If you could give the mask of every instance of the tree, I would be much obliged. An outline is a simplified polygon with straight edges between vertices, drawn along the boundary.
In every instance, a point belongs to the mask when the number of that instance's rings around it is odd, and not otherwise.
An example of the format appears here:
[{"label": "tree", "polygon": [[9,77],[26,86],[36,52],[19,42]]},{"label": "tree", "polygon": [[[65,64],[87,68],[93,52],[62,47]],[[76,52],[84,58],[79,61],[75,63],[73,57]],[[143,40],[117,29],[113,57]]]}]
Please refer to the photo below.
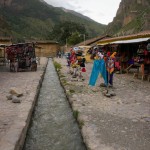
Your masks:
[{"label": "tree", "polygon": [[54,26],[53,30],[51,34],[51,39],[57,40],[60,44],[65,45],[66,43],[66,38],[68,42],[68,44],[73,45],[74,45],[84,40],[83,39],[83,38],[78,35],[82,34],[86,34],[87,36],[86,27],[85,29],[84,25],[75,23],[76,22],[72,22],[66,21],[67,22],[63,22]]},{"label": "tree", "polygon": [[71,36],[69,37],[68,42],[69,45],[74,45],[81,42],[82,41],[82,37],[81,39],[79,32],[73,32]]}]

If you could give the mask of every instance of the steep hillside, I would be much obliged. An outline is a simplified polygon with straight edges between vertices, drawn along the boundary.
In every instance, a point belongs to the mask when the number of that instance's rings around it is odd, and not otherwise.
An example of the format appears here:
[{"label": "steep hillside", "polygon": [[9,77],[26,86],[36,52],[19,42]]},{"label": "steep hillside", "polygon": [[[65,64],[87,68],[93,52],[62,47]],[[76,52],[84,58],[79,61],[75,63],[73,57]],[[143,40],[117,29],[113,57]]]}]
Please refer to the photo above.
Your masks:
[{"label": "steep hillside", "polygon": [[1,17],[0,15],[1,20],[3,20],[7,26],[3,25],[2,28],[0,25],[0,36],[8,35],[9,34],[16,39],[16,38],[21,39],[27,39],[31,38],[38,39],[46,39],[51,36],[49,36],[52,30],[54,25],[65,21],[72,21],[77,23],[84,24],[87,30],[89,37],[93,37],[103,33],[104,29],[105,29],[105,25],[100,24],[92,20],[87,17],[80,15],[77,13],[69,11],[70,10],[67,11],[62,8],[57,8],[50,5],[49,5],[42,0],[1,0],[0,3],[0,11]]},{"label": "steep hillside", "polygon": [[149,17],[150,11],[150,1],[148,0],[122,0],[121,2],[115,18],[113,20],[107,27],[107,30],[106,30],[108,34],[122,35],[126,35],[130,34],[135,33],[146,30],[150,30],[150,15]]}]

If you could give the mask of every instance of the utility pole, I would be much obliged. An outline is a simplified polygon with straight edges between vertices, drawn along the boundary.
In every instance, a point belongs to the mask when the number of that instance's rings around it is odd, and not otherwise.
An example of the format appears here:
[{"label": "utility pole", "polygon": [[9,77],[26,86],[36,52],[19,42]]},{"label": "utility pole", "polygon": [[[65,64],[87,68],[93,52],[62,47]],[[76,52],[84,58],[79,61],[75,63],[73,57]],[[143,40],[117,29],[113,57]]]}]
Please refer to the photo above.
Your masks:
[{"label": "utility pole", "polygon": [[85,34],[83,34],[84,38],[84,47],[85,45]]}]

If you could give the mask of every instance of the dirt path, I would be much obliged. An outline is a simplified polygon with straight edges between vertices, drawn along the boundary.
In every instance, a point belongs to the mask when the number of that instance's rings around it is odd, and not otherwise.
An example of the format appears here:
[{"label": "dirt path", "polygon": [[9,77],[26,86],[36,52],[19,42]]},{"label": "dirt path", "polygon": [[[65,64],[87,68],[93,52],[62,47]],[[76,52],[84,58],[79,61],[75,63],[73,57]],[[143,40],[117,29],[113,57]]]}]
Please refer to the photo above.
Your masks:
[{"label": "dirt path", "polygon": [[[0,150],[14,150],[18,149],[22,146],[23,142],[29,122],[34,105],[36,100],[36,96],[39,89],[40,82],[42,78],[44,71],[45,67],[46,69],[47,58],[41,58],[41,63],[42,64],[38,65],[38,68],[36,72],[27,71],[29,72],[16,72],[18,73],[13,72],[9,72],[9,68],[8,66],[0,67]],[[12,100],[7,100],[6,96],[10,95],[9,92],[12,87],[14,87],[20,90],[23,94],[23,96],[19,98],[21,101],[21,103],[12,103]]]},{"label": "dirt path", "polygon": [[68,74],[68,69],[66,65],[66,59],[57,58],[54,60],[58,62],[62,65],[62,69],[59,73],[60,79],[64,87],[74,112],[78,112],[78,120],[81,127],[82,134],[85,142],[89,150],[149,150],[150,144],[150,82],[146,81],[142,81],[139,79],[133,79],[133,75],[128,74],[115,74],[114,81],[114,88],[109,88],[109,91],[115,92],[117,95],[110,98],[106,97],[102,94],[105,89],[99,86],[104,81],[100,76],[95,87],[89,87],[88,83],[92,67],[92,63],[86,64],[86,69],[87,71],[84,75],[84,81],[77,81],[76,79],[72,79],[72,75]]}]

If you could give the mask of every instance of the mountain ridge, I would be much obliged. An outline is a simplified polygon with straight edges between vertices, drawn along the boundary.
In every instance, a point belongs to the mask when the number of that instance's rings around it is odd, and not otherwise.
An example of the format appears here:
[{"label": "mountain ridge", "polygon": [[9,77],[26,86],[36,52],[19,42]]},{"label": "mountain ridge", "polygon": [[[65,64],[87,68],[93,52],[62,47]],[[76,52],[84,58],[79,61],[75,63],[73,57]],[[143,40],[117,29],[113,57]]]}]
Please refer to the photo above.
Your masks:
[{"label": "mountain ridge", "polygon": [[54,7],[48,4],[42,0],[1,0],[0,3],[0,36],[10,36],[15,39],[39,39],[46,40],[52,35],[50,35],[55,25],[67,21],[75,22],[75,23],[84,25],[87,31],[88,35],[87,39],[106,34],[108,35],[115,36],[126,35],[140,32],[146,30],[150,30],[150,16],[149,18],[150,10],[150,0],[123,0],[121,1],[115,17],[114,17],[112,22],[107,25],[101,24],[95,21],[90,18],[72,10],[70,10],[60,7]]},{"label": "mountain ridge", "polygon": [[109,34],[118,36],[121,35],[126,35],[136,33],[147,30],[150,30],[150,16],[149,18],[150,10],[150,1],[148,0],[122,0],[120,3],[119,7],[117,11],[116,15],[111,23],[109,23],[106,29],[106,33]]},{"label": "mountain ridge", "polygon": [[8,27],[9,25],[9,29],[7,33],[5,31],[3,34],[1,30],[0,33],[2,35],[9,35],[11,32],[11,36],[15,38],[28,38],[47,39],[55,24],[58,24],[65,21],[70,21],[82,24],[84,24],[86,28],[89,35],[89,38],[92,37],[102,34],[105,28],[105,25],[96,22],[91,19],[76,12],[69,10],[66,12],[61,8],[57,8],[52,6],[48,4],[44,1],[38,0],[6,0],[8,1],[3,0],[0,4],[0,11],[2,15],[0,16],[6,23]]}]

